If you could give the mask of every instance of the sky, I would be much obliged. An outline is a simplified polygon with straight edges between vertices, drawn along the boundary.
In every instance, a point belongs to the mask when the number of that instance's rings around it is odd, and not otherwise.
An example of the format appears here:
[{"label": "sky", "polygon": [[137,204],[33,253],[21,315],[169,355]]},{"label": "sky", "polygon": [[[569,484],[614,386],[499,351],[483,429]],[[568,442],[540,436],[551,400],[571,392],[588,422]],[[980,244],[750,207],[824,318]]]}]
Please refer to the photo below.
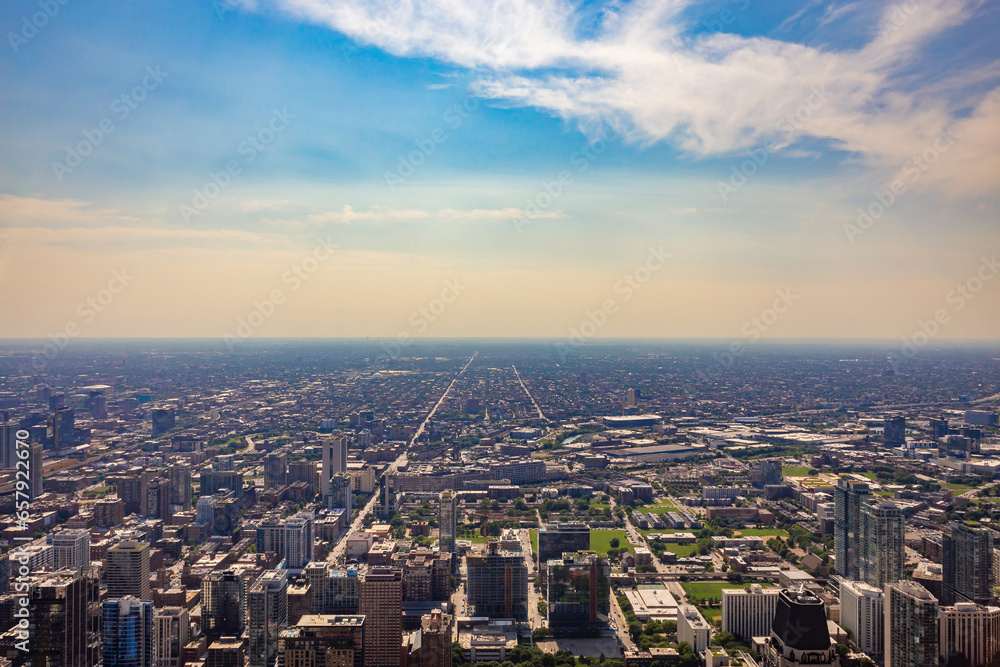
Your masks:
[{"label": "sky", "polygon": [[1000,41],[1000,3],[971,0],[832,1],[738,0],[227,0],[171,1],[10,0],[0,10],[0,337],[206,337],[238,342],[249,337],[547,337],[577,341],[593,337],[832,338],[996,338],[1000,329]]}]

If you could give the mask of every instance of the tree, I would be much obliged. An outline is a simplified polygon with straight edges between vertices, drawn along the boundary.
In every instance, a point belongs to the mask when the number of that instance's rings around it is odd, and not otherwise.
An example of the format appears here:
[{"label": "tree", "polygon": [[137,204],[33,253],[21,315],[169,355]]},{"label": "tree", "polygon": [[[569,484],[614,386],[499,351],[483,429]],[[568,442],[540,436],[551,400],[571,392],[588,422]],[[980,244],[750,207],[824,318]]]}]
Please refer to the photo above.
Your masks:
[{"label": "tree", "polygon": [[620,542],[619,538],[615,537],[613,537],[610,541],[609,543],[611,548],[617,548],[620,546]]}]

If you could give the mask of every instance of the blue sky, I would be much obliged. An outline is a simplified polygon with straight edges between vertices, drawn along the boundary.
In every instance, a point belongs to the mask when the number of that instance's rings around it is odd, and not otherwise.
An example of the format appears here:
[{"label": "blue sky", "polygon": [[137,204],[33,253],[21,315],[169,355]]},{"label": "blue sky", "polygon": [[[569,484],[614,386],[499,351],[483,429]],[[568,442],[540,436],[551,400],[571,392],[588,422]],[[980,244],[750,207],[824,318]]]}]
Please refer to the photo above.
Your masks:
[{"label": "blue sky", "polygon": [[[1000,176],[999,5],[955,0],[859,2],[458,0],[292,0],[96,3],[67,0],[36,33],[24,29],[41,5],[17,0],[0,9],[5,40],[0,52],[0,307],[19,316],[0,325],[2,336],[47,336],[77,318],[75,305],[101,288],[114,268],[132,267],[138,277],[81,335],[224,335],[274,289],[289,289],[280,276],[328,236],[339,251],[254,331],[261,336],[396,336],[449,279],[462,278],[471,286],[425,334],[565,336],[658,246],[672,256],[597,335],[738,337],[743,324],[790,286],[803,296],[766,334],[785,337],[899,337],[909,335],[997,250],[997,187]],[[1000,328],[1000,287],[988,280],[973,302],[949,322],[942,337],[994,337]],[[901,194],[865,228],[859,225],[859,207],[869,210],[895,182]],[[91,140],[102,140],[70,171],[61,168],[69,148]],[[195,205],[230,163],[238,172],[199,210]],[[245,142],[253,135],[273,139],[258,151]],[[126,118],[120,98],[139,90]],[[562,174],[565,182],[554,199],[546,195]],[[911,162],[929,150],[933,164]]]}]

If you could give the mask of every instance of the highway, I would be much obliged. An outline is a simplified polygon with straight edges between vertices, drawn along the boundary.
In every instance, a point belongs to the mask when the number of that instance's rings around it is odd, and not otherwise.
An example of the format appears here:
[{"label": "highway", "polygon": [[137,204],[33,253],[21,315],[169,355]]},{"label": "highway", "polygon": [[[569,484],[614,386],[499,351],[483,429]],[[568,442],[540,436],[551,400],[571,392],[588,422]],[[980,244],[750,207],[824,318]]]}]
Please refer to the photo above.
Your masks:
[{"label": "highway", "polygon": [[532,395],[524,383],[519,373],[513,364],[512,367],[522,388],[532,403],[540,419],[545,420],[545,416]]}]

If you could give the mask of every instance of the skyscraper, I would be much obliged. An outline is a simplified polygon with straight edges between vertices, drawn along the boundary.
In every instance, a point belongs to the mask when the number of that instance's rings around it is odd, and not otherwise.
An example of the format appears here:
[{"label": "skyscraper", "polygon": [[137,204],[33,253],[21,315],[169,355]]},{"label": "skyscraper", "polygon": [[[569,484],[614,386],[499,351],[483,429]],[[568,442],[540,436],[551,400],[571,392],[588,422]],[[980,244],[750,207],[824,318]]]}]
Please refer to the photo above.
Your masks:
[{"label": "skyscraper", "polygon": [[330,493],[324,499],[327,509],[345,509],[349,518],[352,510],[353,490],[353,481],[349,473],[345,472],[337,472],[329,481],[329,485]]},{"label": "skyscraper", "polygon": [[421,627],[420,664],[425,667],[452,667],[452,641],[451,616],[442,613],[438,608],[428,614],[421,617]]},{"label": "skyscraper", "polygon": [[587,524],[580,522],[560,522],[544,525],[538,532],[538,561],[541,565],[549,560],[561,558],[563,553],[574,553],[580,551],[587,551],[590,547],[590,529]]},{"label": "skyscraper", "polygon": [[456,553],[457,518],[457,499],[454,490],[449,489],[441,492],[439,499],[439,549],[441,552]]},{"label": "skyscraper", "polygon": [[895,583],[887,584],[884,589],[885,629],[885,667],[938,667],[938,602],[924,587],[912,581],[905,580]]},{"label": "skyscraper", "polygon": [[337,437],[322,441],[322,448],[321,492],[324,498],[324,504],[326,504],[326,498],[331,494],[330,481],[335,474],[342,472],[347,472],[348,444],[346,437]]},{"label": "skyscraper", "polygon": [[761,488],[768,485],[781,484],[783,477],[781,463],[780,459],[758,459],[750,462],[749,479],[754,486]]},{"label": "skyscraper", "polygon": [[396,568],[374,567],[359,577],[359,613],[365,617],[364,649],[364,666],[369,667],[397,667],[400,663],[402,639],[402,599],[403,593],[402,572]]},{"label": "skyscraper", "polygon": [[281,486],[287,485],[287,454],[283,451],[275,451],[267,454],[264,459],[264,482],[265,490]]},{"label": "skyscraper", "polygon": [[202,628],[208,636],[214,638],[226,636],[239,637],[245,628],[247,613],[247,601],[250,577],[248,572],[241,568],[233,568],[223,571],[214,571],[205,576],[202,581],[202,593],[201,606]]},{"label": "skyscraper", "polygon": [[150,588],[149,584],[150,570],[150,561],[149,544],[132,541],[124,541],[108,549],[106,568],[107,589],[109,598],[122,598],[128,596],[132,596],[142,600],[150,600]]},{"label": "skyscraper", "polygon": [[314,517],[311,511],[304,510],[285,520],[285,538],[284,551],[285,567],[289,569],[301,569],[312,560],[314,547],[314,529],[313,525]]},{"label": "skyscraper", "polygon": [[846,479],[840,479],[834,491],[835,503],[835,515],[834,530],[837,573],[849,580],[860,580],[860,560],[859,547],[861,506],[869,495],[870,490],[868,484]]},{"label": "skyscraper", "polygon": [[39,575],[30,585],[29,594],[29,653],[33,665],[48,667],[92,667],[101,661],[100,583],[97,568],[80,569],[67,569]]},{"label": "skyscraper", "polygon": [[399,499],[395,487],[395,475],[387,472],[379,478],[378,501],[375,508],[375,515],[383,519],[389,519],[399,510]]},{"label": "skyscraper", "polygon": [[[280,666],[285,667],[297,666],[302,667],[362,667],[367,664],[364,658],[364,649],[366,645],[367,617],[359,615],[304,615],[294,627],[281,631],[279,638]],[[387,664],[400,664],[397,656],[396,662]]]},{"label": "skyscraper", "polygon": [[764,644],[762,655],[765,667],[798,667],[802,665],[826,666],[831,667],[838,664],[838,656],[828,630],[824,604],[814,593],[803,590],[794,591],[785,589],[778,594],[774,616],[770,632],[770,640]]},{"label": "skyscraper", "polygon": [[468,571],[467,592],[468,605],[473,611],[472,615],[523,621],[527,619],[528,590],[528,577],[527,566],[521,553],[501,551],[497,541],[491,541],[486,546],[486,552],[480,551],[469,555],[466,562]]},{"label": "skyscraper", "polygon": [[248,667],[271,667],[277,654],[278,632],[287,625],[287,571],[283,570],[265,571],[250,588],[248,604],[248,622],[249,640]]},{"label": "skyscraper", "polygon": [[176,462],[168,466],[168,478],[170,482],[170,502],[172,509],[176,509],[182,511],[189,511],[192,506],[192,499],[193,495],[192,491],[191,470],[190,466],[185,463]]},{"label": "skyscraper", "polygon": [[610,566],[607,559],[592,552],[579,552],[574,554],[566,553],[562,558],[546,561],[543,571],[549,626],[553,628],[567,627],[599,629],[607,626],[610,609]]},{"label": "skyscraper", "polygon": [[958,602],[973,602],[981,604],[988,604],[994,597],[993,591],[995,584],[992,564],[993,554],[993,535],[991,529],[971,527],[961,522],[951,522],[950,533],[943,536],[942,551],[942,595],[941,604],[948,605]]},{"label": "skyscraper", "polygon": [[183,667],[184,663],[182,655],[183,649],[188,642],[190,623],[189,613],[184,607],[164,607],[155,611],[153,620],[154,644],[154,667]]},{"label": "skyscraper", "polygon": [[28,460],[29,469],[28,474],[30,483],[28,492],[32,498],[36,498],[44,492],[43,459],[44,448],[42,442],[30,442],[28,446],[29,455]]},{"label": "skyscraper", "polygon": [[892,501],[875,502],[869,501],[862,504],[860,517],[861,521],[859,540],[860,579],[873,587],[882,588],[885,584],[899,581],[903,576],[905,561],[905,515]]},{"label": "skyscraper", "polygon": [[853,582],[842,580],[840,584],[840,593],[841,625],[852,633],[854,641],[862,651],[871,656],[881,656],[884,650],[884,612],[883,589],[874,587],[862,582]]},{"label": "skyscraper", "polygon": [[885,417],[884,422],[884,435],[883,440],[886,447],[902,447],[905,443],[905,434],[906,422],[905,417],[898,415],[890,415]]},{"label": "skyscraper", "polygon": [[90,531],[82,530],[64,530],[52,535],[53,561],[53,570],[59,570],[65,568],[88,567],[90,563]]},{"label": "skyscraper", "polygon": [[101,607],[102,615],[102,654],[104,667],[152,667],[154,651],[153,640],[153,604],[149,601],[143,601],[131,596],[120,598],[110,598],[104,601]]}]

